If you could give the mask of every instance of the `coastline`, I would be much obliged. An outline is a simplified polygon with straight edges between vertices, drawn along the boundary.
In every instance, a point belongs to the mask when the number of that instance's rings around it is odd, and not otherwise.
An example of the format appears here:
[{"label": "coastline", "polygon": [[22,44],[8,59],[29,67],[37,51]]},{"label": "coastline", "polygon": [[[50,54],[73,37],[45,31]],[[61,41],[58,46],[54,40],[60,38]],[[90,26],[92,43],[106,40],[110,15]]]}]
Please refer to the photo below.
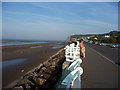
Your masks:
[{"label": "coastline", "polygon": [[[18,80],[27,73],[29,72],[47,60],[52,56],[58,52],[61,48],[62,48],[64,47],[52,48],[54,45],[63,45],[63,46],[66,44],[59,42],[51,42],[53,43],[49,42],[51,43],[37,44],[21,45],[5,46],[2,47],[2,52],[3,52],[2,56],[3,62],[10,61],[14,60],[14,61],[19,58],[23,58],[27,59],[25,61],[21,63],[17,63],[16,65],[12,66],[6,68],[2,68],[3,72],[2,70],[3,81],[2,79],[3,88],[5,87],[9,87],[12,85],[9,83],[13,83],[13,85],[16,81],[14,80]],[[41,46],[43,47],[31,48],[29,47],[35,47],[37,46]],[[3,66],[4,67],[4,63]],[[60,43],[62,44],[59,44]]]}]

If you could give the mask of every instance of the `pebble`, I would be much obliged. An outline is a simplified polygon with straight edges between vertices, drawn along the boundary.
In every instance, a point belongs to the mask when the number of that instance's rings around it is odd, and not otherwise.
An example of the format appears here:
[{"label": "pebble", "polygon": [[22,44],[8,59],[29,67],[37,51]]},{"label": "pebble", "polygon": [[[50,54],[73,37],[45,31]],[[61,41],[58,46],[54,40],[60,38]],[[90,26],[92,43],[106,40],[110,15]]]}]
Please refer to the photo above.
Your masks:
[{"label": "pebble", "polygon": [[24,70],[21,70],[21,72],[24,72]]}]

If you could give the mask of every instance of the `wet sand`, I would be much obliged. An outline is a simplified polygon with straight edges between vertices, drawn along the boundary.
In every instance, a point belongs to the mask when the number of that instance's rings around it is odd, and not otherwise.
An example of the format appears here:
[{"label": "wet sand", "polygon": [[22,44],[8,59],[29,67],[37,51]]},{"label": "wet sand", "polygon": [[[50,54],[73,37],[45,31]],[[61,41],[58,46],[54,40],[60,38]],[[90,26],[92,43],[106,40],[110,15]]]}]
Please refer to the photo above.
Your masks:
[{"label": "wet sand", "polygon": [[[5,46],[2,47],[2,60],[4,63],[3,63],[2,72],[2,85],[4,89],[6,87],[9,88],[15,84],[19,79],[29,71],[34,68],[38,66],[44,62],[48,59],[53,55],[59,51],[59,50],[65,46],[65,44],[60,42],[52,42],[48,43],[42,44],[37,44],[21,45]],[[14,64],[7,66],[5,66],[4,62],[5,63],[10,61],[11,63],[11,61],[15,63]],[[19,62],[15,60],[18,60],[19,58]]]}]

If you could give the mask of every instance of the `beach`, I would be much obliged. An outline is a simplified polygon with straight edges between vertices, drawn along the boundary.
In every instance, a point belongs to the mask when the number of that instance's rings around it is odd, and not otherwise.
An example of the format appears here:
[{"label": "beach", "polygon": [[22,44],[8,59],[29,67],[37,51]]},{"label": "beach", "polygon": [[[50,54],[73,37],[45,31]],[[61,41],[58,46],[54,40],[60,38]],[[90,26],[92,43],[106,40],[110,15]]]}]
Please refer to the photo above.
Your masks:
[{"label": "beach", "polygon": [[37,44],[32,44],[18,45],[2,46],[2,87],[4,88],[8,88],[14,85],[18,80],[28,72],[41,64],[47,60],[53,55],[57,53],[59,50],[65,46],[65,43],[63,42],[59,42],[59,41],[57,42],[52,42]]}]

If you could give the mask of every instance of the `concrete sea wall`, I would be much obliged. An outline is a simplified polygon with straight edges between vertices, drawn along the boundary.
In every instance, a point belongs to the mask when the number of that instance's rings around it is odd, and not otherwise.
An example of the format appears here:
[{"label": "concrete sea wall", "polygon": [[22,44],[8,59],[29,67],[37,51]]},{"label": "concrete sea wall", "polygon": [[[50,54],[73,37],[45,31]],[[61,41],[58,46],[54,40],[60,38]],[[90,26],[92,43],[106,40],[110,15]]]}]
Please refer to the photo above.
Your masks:
[{"label": "concrete sea wall", "polygon": [[22,88],[24,89],[29,88],[33,89],[48,88],[55,88],[57,83],[57,81],[58,83],[62,74],[62,65],[65,60],[65,58],[64,49],[62,49],[59,51],[48,60],[39,66],[35,68],[32,72],[28,73],[24,76],[23,77],[20,81],[16,82],[18,83],[13,87],[13,89],[18,88]]}]

